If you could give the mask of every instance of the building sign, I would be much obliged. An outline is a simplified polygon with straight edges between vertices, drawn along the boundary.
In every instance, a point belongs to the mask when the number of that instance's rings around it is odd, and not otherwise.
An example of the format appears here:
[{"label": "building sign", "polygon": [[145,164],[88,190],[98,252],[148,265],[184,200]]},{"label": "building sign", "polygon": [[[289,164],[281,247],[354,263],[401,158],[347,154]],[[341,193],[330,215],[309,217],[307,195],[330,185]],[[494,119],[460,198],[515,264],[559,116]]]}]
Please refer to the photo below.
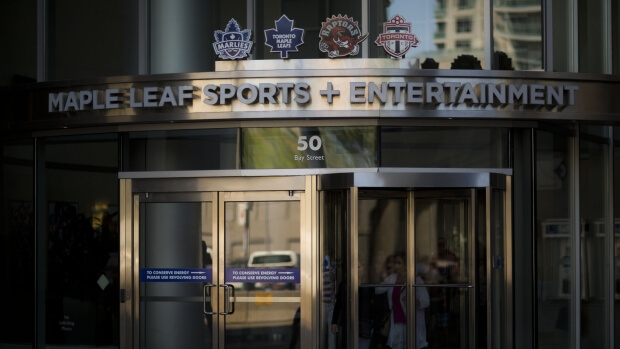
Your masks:
[{"label": "building sign", "polygon": [[327,53],[329,58],[333,58],[357,55],[360,50],[359,44],[367,38],[368,34],[362,35],[362,34],[357,22],[347,16],[338,15],[331,18],[327,18],[322,24],[319,37],[320,37],[319,47],[320,51]]},{"label": "building sign", "polygon": [[353,80],[343,84],[341,79],[338,84],[322,81],[305,82],[275,81],[236,84],[207,82],[203,85],[157,86],[131,87],[127,89],[111,88],[48,93],[48,113],[93,110],[133,109],[172,107],[188,107],[200,112],[215,112],[228,110],[230,105],[241,104],[255,109],[258,104],[272,108],[285,110],[295,105],[299,107],[323,105],[319,109],[329,108],[331,104],[365,105],[393,109],[399,107],[405,109],[409,106],[422,105],[434,108],[463,106],[467,108],[482,108],[488,106],[496,108],[519,105],[550,108],[558,107],[562,108],[574,105],[579,86],[570,84],[522,84],[483,82],[478,83],[453,81],[438,82],[434,81],[419,82],[391,81],[367,81]]},{"label": "building sign", "polygon": [[223,59],[230,59],[232,60],[244,58],[248,56],[251,50],[253,44],[250,40],[251,32],[249,29],[241,30],[236,20],[232,18],[228,23],[224,32],[220,30],[215,31],[214,37],[216,41],[213,46],[217,55]]},{"label": "building sign", "polygon": [[211,282],[212,278],[212,270],[209,268],[201,269],[203,268],[140,268],[140,281],[143,282]]},{"label": "building sign", "polygon": [[400,15],[394,15],[390,21],[383,24],[383,32],[374,42],[379,46],[383,46],[386,52],[391,56],[395,58],[403,58],[410,48],[417,47],[420,42],[417,36],[411,33],[411,23],[405,21],[404,17]]},{"label": "building sign", "polygon": [[282,59],[288,58],[288,52],[298,52],[297,47],[304,43],[303,38],[304,30],[302,29],[293,27],[294,22],[285,15],[283,15],[275,22],[276,28],[265,30],[265,44],[271,48],[271,52],[279,52]]}]

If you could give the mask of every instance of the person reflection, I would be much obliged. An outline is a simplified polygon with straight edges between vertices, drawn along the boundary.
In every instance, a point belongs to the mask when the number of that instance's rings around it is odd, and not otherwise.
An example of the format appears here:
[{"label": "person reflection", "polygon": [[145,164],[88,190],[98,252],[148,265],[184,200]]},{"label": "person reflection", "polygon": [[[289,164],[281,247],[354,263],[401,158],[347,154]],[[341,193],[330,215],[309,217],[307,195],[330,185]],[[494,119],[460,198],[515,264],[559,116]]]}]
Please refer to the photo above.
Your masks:
[{"label": "person reflection", "polygon": [[[390,275],[381,283],[389,286],[375,288],[375,294],[387,293],[387,297],[390,309],[391,309],[390,330],[388,335],[387,344],[391,349],[402,349],[406,348],[406,325],[407,321],[406,316],[406,287],[407,275],[406,252],[398,252],[394,257],[393,274]],[[416,349],[428,348],[428,344],[426,337],[425,310],[430,304],[430,299],[426,288],[419,286],[416,290]],[[416,275],[416,285],[425,284],[420,276]]]},{"label": "person reflection", "polygon": [[[373,332],[372,309],[371,311],[372,301],[372,297],[374,293],[374,289],[370,287],[358,287],[358,349],[369,349]],[[347,293],[346,280],[343,280],[339,285],[336,296],[336,300],[331,324],[331,330],[334,335],[338,335],[340,332],[342,343],[341,348],[347,348],[346,340],[347,338],[346,331],[348,328],[346,303],[347,305]],[[359,284],[366,282],[365,275],[365,270],[361,262],[358,266],[358,274]]]},{"label": "person reflection", "polygon": [[[434,345],[449,345],[455,337],[454,331],[459,328],[459,318],[457,313],[459,298],[459,293],[458,288],[451,287],[431,288],[431,321],[430,334]],[[441,236],[437,241],[437,254],[432,260],[431,264],[436,272],[437,281],[433,283],[443,284],[454,284],[460,282],[460,261],[457,255],[450,250],[447,241]]]},{"label": "person reflection", "polygon": [[439,238],[437,242],[437,255],[434,260],[432,264],[438,271],[441,276],[443,283],[454,283],[458,282],[459,276],[459,268],[460,264],[458,256],[448,249],[446,241],[444,238]]}]

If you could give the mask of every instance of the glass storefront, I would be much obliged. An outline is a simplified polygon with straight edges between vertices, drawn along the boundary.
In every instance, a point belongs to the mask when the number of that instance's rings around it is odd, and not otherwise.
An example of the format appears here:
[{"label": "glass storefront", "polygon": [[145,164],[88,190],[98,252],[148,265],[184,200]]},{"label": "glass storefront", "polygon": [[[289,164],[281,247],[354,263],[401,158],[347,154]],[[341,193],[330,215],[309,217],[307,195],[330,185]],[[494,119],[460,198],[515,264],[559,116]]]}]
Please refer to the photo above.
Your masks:
[{"label": "glass storefront", "polygon": [[[587,223],[580,239],[581,250],[580,254],[582,259],[580,265],[582,270],[581,287],[582,292],[581,313],[581,348],[606,347],[607,338],[605,334],[608,330],[608,322],[604,320],[609,318],[607,303],[609,295],[607,291],[609,282],[605,272],[606,261],[610,259],[610,254],[605,246],[609,246],[612,239],[608,239],[606,212],[605,196],[607,181],[608,146],[606,140],[599,142],[582,137],[579,153],[579,190],[580,204],[579,210],[581,218]],[[595,131],[603,131],[603,127],[595,127]]]},{"label": "glass storefront", "polygon": [[[614,248],[614,252],[612,258],[614,269],[613,273],[614,277],[613,289],[614,297],[613,307],[614,313],[613,319],[615,325],[613,329],[614,337],[614,348],[620,348],[620,248]],[[613,237],[614,247],[620,244],[620,176],[614,174],[612,183],[613,188]],[[620,127],[613,127],[613,145],[612,149],[613,153],[613,174],[620,173]]]},{"label": "glass storefront", "polygon": [[[34,342],[35,330],[36,289],[35,268],[37,249],[36,251],[34,184],[34,147],[32,141],[2,143],[2,155],[0,165],[1,187],[2,199],[0,203],[0,270],[4,278],[3,285],[0,289],[0,294],[4,299],[8,300],[4,306],[7,316],[3,326],[0,326],[0,343],[24,343],[31,346]],[[11,327],[10,323],[20,325]]]},{"label": "glass storefront", "polygon": [[37,20],[37,4],[36,0],[30,0],[26,1],[18,0],[8,0],[0,2],[0,41],[3,47],[3,58],[0,64],[0,87],[14,85],[18,85],[37,81],[37,37],[36,32]]},{"label": "glass storefront", "polygon": [[37,236],[45,238],[45,338],[48,345],[118,346],[119,290],[119,225],[120,220],[118,178],[118,143],[116,134],[97,136],[48,138],[40,155],[44,154],[45,166],[39,170],[38,176],[45,179],[43,197],[38,199],[46,203],[44,209],[46,213],[44,232],[38,232]]},{"label": "glass storefront", "polygon": [[[0,294],[7,303],[0,331],[0,347],[199,348],[315,348],[369,347],[488,348],[620,348],[620,130],[617,126],[620,86],[620,45],[619,4],[609,0],[307,0],[131,0],[0,0],[0,137],[0,271],[5,276]],[[232,41],[248,35],[252,46],[240,62],[218,54],[214,45],[227,34]]]},{"label": "glass storefront", "polygon": [[[435,128],[423,127],[416,128],[400,127],[381,127],[381,165],[385,167],[423,167],[482,168],[510,168],[508,152],[509,145],[508,140],[508,129],[500,128],[449,128],[439,127]],[[440,148],[436,145],[440,143]]]},{"label": "glass storefront", "polygon": [[138,16],[138,3],[129,3],[119,0],[98,0],[86,2],[75,0],[52,0],[46,2],[48,12],[45,31],[46,48],[47,56],[46,75],[45,79],[49,81],[125,75],[134,75],[139,73],[137,60],[139,44],[139,28],[133,24]]},{"label": "glass storefront", "polygon": [[132,132],[127,134],[128,146],[124,148],[124,170],[129,171],[166,171],[232,169],[237,168],[236,158],[237,148],[238,129],[216,129],[214,130],[188,130],[166,131]]},{"label": "glass storefront", "polygon": [[537,318],[538,348],[548,348],[556,346],[569,347],[571,343],[571,322],[575,320],[572,315],[571,300],[575,292],[574,277],[574,266],[577,260],[571,243],[573,240],[572,236],[584,227],[575,227],[572,222],[573,218],[570,205],[572,192],[572,157],[570,144],[571,138],[563,135],[540,131],[536,133],[536,211],[536,270]]}]

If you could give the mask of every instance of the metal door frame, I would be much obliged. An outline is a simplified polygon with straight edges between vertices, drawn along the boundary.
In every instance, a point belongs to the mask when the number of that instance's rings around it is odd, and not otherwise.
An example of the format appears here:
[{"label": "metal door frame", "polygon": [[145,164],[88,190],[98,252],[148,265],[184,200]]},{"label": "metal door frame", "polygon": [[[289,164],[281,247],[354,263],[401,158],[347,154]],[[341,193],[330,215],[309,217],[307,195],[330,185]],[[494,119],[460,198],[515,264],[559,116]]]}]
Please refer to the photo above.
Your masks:
[{"label": "metal door frame", "polygon": [[[316,286],[316,281],[312,279],[312,266],[315,265],[317,243],[316,222],[316,176],[289,176],[277,177],[224,177],[202,178],[120,178],[120,256],[119,260],[120,282],[120,337],[119,342],[121,348],[140,348],[140,294],[139,290],[140,242],[140,196],[147,197],[152,194],[172,202],[180,199],[197,202],[211,199],[214,217],[213,232],[218,235],[217,241],[220,245],[220,237],[224,232],[223,224],[219,222],[223,212],[219,212],[221,204],[229,200],[224,199],[222,193],[232,193],[233,201],[240,197],[258,198],[263,194],[268,195],[266,202],[277,191],[281,197],[298,193],[300,205],[300,245],[309,247],[309,253],[302,253],[300,262],[301,308],[312,309],[313,290]],[[300,342],[303,348],[313,348],[315,343],[310,330],[314,320],[312,311],[302,312],[301,321]],[[217,250],[223,247],[213,245],[213,270],[224,265],[224,255]],[[215,325],[219,342],[215,343],[218,348],[224,341],[224,328]],[[218,277],[223,281],[223,274]]]},{"label": "metal door frame", "polygon": [[[408,191],[407,204],[413,204],[415,190],[449,189],[484,189],[486,229],[487,235],[486,267],[487,283],[487,338],[476,339],[475,333],[470,336],[470,346],[477,341],[486,341],[488,347],[512,348],[513,338],[513,317],[512,282],[513,278],[512,263],[512,177],[504,173],[480,172],[437,172],[433,171],[409,172],[405,169],[394,169],[381,172],[363,172],[328,174],[319,176],[318,191],[343,189],[348,191],[349,242],[348,251],[348,265],[355,271],[358,267],[357,235],[358,229],[358,202],[360,189],[402,190]],[[493,191],[500,190],[504,193],[503,200],[504,264],[504,279],[503,288],[505,328],[498,329],[504,332],[502,343],[497,343],[492,330],[492,285],[491,240],[492,225]],[[347,282],[354,286],[348,288],[348,296],[351,304],[358,304],[357,284],[358,286],[357,273],[349,273]],[[471,216],[476,215],[477,197],[476,190],[471,190]],[[352,326],[348,336],[349,343],[357,343],[357,326]],[[414,224],[413,217],[409,213],[407,224],[407,236],[413,236]],[[348,316],[352,319],[358,319],[357,307],[351,307]],[[408,241],[407,250],[414,251],[413,241]],[[409,336],[409,347],[416,347],[413,338]],[[408,263],[412,265],[414,258],[413,254],[408,254]],[[471,235],[475,237],[475,226],[471,226]],[[412,213],[413,207],[408,207],[408,211]],[[475,298],[471,305],[475,308]],[[415,310],[412,304],[409,311]],[[410,267],[409,273],[414,274]],[[474,316],[477,309],[473,309]],[[473,279],[472,284],[477,282]]]}]

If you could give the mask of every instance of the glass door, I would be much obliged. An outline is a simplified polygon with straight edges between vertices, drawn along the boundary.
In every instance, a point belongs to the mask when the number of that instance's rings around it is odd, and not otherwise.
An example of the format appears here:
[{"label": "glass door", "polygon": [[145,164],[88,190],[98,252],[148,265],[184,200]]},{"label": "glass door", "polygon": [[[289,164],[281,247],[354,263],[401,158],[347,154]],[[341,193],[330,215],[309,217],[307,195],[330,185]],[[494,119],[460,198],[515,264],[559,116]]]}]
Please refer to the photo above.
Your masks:
[{"label": "glass door", "polygon": [[212,348],[216,318],[209,312],[212,300],[204,298],[204,288],[213,283],[213,249],[217,234],[214,230],[214,193],[175,194],[163,193],[139,194],[139,235],[136,244],[139,249],[139,334],[133,347],[146,348]]},{"label": "glass door", "polygon": [[[121,287],[121,331],[123,347],[140,348],[311,348],[309,324],[311,316],[310,277],[312,233],[308,226],[311,204],[306,201],[305,188],[312,180],[302,177],[267,179],[191,179],[122,181],[125,200],[121,208],[125,217],[122,230]],[[228,187],[247,191],[225,191]]]},{"label": "glass door", "polygon": [[[475,298],[476,290],[476,240],[473,234],[475,223],[473,190],[445,190],[377,191],[359,189],[358,210],[357,258],[359,274],[359,319],[367,319],[375,323],[375,332],[368,341],[358,335],[359,342],[386,345],[393,349],[400,348],[475,348]],[[363,328],[358,326],[359,335]]]},{"label": "glass door", "polygon": [[301,193],[275,192],[244,192],[240,193],[221,193],[220,198],[220,222],[221,237],[219,244],[220,255],[219,290],[222,295],[219,299],[220,347],[233,348],[296,348],[300,346],[301,292],[301,277],[300,273],[301,255]]},{"label": "glass door", "polygon": [[[415,338],[416,348],[474,348],[479,339],[483,344],[486,340],[485,329],[476,328],[476,311],[482,310],[481,315],[486,316],[484,299],[480,298],[481,304],[476,307],[476,295],[486,292],[485,288],[477,284],[476,280],[483,279],[486,258],[485,251],[486,239],[482,241],[475,236],[475,232],[483,233],[479,236],[484,238],[484,225],[480,227],[475,214],[475,190],[422,190],[413,192],[413,264],[415,268],[411,274],[416,303],[410,306],[410,311],[415,312],[415,331],[410,332]],[[476,329],[480,332],[477,339]]]},{"label": "glass door", "polygon": [[[322,255],[325,262],[321,283],[323,293],[321,310],[327,326],[320,336],[326,347],[339,348],[502,348],[507,334],[508,323],[505,292],[505,244],[503,191],[488,188],[442,189],[427,188],[399,189],[372,189],[352,187],[347,189],[328,190],[321,193],[322,231]],[[496,321],[491,332],[486,325]]]}]

